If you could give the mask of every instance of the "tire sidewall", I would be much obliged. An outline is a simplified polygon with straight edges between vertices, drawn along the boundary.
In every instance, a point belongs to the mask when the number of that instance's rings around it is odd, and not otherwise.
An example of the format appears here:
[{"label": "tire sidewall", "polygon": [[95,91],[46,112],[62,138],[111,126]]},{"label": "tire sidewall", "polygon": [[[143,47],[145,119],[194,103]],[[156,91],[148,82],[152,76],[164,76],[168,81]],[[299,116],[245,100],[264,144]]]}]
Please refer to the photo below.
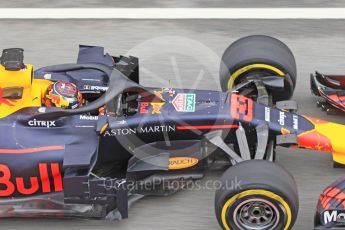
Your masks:
[{"label": "tire sidewall", "polygon": [[[221,216],[222,214],[222,210],[227,201],[232,198],[245,191],[252,190],[263,190],[274,194],[280,198],[280,200],[288,206],[291,211],[291,221],[290,226],[286,229],[290,229],[294,224],[297,217],[299,206],[298,192],[296,183],[291,174],[281,166],[275,163],[262,160],[251,160],[239,163],[231,167],[225,171],[220,179],[222,185],[223,186],[216,191],[215,202],[215,211],[219,224],[224,228]],[[231,186],[235,184],[237,186]],[[238,229],[230,229],[234,230]]]},{"label": "tire sidewall", "polygon": [[[291,213],[291,221],[288,228],[286,228],[287,216],[283,213],[285,209],[279,209],[281,217],[280,221],[276,229],[287,229],[291,229],[292,225],[290,224],[295,222],[295,217],[294,213],[297,213],[298,208],[292,204],[294,203],[278,191],[272,191],[272,188],[269,188],[263,185],[254,185],[240,190],[235,190],[231,193],[226,194],[224,193],[220,198],[219,196],[219,201],[216,205],[216,213],[218,222],[222,225],[223,229],[227,229],[223,226],[222,214],[223,208],[226,202],[235,196],[244,192],[254,190],[260,190],[270,192],[280,197],[289,205]],[[242,197],[247,198],[255,197],[270,201],[268,202],[274,203],[278,207],[283,208],[284,206],[280,202],[269,197],[258,195],[257,196],[253,194],[254,195]],[[227,212],[231,212],[235,210],[237,206],[235,206],[241,202],[238,201],[242,201],[245,199],[240,199],[235,201],[232,205],[227,208]],[[238,230],[234,222],[231,217],[231,222],[227,217],[227,223],[231,230]]]},{"label": "tire sidewall", "polygon": [[[263,35],[254,35],[239,39],[231,44],[225,51],[222,57],[220,67],[220,77],[221,87],[223,91],[228,91],[228,82],[236,71],[247,66],[254,64],[265,64],[276,68],[285,74],[284,78],[284,92],[271,92],[275,101],[291,99],[296,83],[297,72],[295,59],[292,52],[286,44],[275,38]],[[241,78],[246,77],[245,73],[234,80],[238,82]],[[272,46],[272,49],[268,49],[269,46]],[[261,71],[265,72],[264,67]],[[260,48],[261,44],[264,48]],[[270,70],[265,70],[269,73]]]}]

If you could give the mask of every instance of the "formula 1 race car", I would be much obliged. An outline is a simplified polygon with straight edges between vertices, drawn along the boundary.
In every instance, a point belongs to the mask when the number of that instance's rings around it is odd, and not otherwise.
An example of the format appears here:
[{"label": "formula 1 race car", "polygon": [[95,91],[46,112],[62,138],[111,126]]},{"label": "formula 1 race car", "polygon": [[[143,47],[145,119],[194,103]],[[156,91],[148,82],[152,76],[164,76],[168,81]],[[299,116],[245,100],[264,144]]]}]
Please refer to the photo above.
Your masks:
[{"label": "formula 1 race car", "polygon": [[[345,229],[345,177],[343,176],[334,182],[324,190],[319,199],[315,216],[315,225],[317,230],[328,229]],[[341,75],[328,75],[315,72],[315,74],[311,74],[310,78],[311,82],[311,89],[312,93],[321,98],[317,103],[318,107],[320,107],[330,115],[338,114],[340,112],[345,112],[345,76]],[[339,164],[335,163],[335,167],[344,168],[343,164]]]},{"label": "formula 1 race car", "polygon": [[[298,196],[296,184],[292,176],[280,166],[274,163],[276,146],[308,148],[332,152],[334,161],[345,165],[345,144],[339,134],[345,131],[344,126],[296,114],[297,104],[290,100],[296,83],[296,66],[294,58],[288,47],[277,39],[266,36],[249,36],[238,40],[228,47],[223,56],[220,68],[220,79],[223,92],[219,91],[145,87],[139,84],[139,67],[137,58],[104,54],[103,47],[81,46],[77,63],[49,66],[33,71],[33,66],[23,63],[23,49],[8,49],[3,51],[0,68],[0,217],[75,217],[112,219],[128,217],[128,204],[146,195],[170,195],[191,181],[201,179],[207,169],[223,167],[225,171],[220,179],[222,186],[216,190],[215,211],[220,226],[224,229],[292,229],[298,213]],[[230,186],[236,181],[240,181],[239,186]]]},{"label": "formula 1 race car", "polygon": [[315,221],[314,219],[316,230],[337,229],[345,229],[345,177],[343,176],[334,182],[324,190],[319,199],[315,216]]},{"label": "formula 1 race car", "polygon": [[320,72],[315,72],[315,74],[311,74],[310,78],[311,80],[311,93],[321,98],[317,102],[317,106],[320,107],[330,115],[335,114],[339,112],[345,112],[345,75],[329,75],[318,73]]}]

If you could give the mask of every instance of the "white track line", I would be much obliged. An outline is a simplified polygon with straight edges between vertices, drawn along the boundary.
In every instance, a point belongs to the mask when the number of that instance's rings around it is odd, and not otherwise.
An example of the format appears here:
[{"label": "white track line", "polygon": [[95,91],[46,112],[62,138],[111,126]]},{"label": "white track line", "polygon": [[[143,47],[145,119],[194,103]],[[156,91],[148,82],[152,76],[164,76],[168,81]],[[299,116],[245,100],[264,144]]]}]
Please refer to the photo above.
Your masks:
[{"label": "white track line", "polygon": [[0,19],[345,19],[345,8],[0,8]]}]

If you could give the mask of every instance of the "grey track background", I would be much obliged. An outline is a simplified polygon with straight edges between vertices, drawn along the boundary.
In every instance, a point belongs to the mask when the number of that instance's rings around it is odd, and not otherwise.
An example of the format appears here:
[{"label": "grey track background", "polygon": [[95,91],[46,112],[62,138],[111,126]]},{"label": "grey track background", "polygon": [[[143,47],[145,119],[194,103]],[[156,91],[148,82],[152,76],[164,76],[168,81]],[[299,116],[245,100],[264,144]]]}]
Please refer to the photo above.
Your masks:
[{"label": "grey track background", "polygon": [[[294,52],[298,65],[298,82],[294,97],[300,104],[300,113],[344,123],[344,116],[327,116],[315,106],[315,98],[310,95],[309,88],[309,73],[317,69],[324,72],[345,73],[344,62],[345,52],[345,33],[344,29],[345,21],[336,20],[196,20],[43,20],[1,20],[0,27],[2,34],[0,38],[0,48],[17,47],[24,47],[26,62],[40,66],[59,63],[71,62],[75,60],[78,44],[85,44],[102,45],[114,54],[125,53],[134,46],[148,39],[161,36],[183,36],[200,42],[213,50],[220,57],[225,48],[236,39],[249,34],[265,34],[274,36],[285,42]],[[201,191],[183,191],[171,197],[152,197],[141,200],[130,209],[130,219],[119,222],[109,222],[90,220],[44,220],[36,219],[32,220],[14,219],[1,220],[1,229],[120,229],[218,229],[213,209],[214,190],[203,190]],[[332,169],[331,154],[304,150],[293,150],[279,148],[277,161],[289,170],[295,177],[299,187],[300,195],[300,214],[295,229],[299,230],[312,229],[313,215],[318,196],[322,189],[345,172],[341,169]],[[163,54],[158,57],[145,61],[144,65],[165,79],[174,79],[174,73],[169,54]],[[176,56],[176,60],[180,67],[183,85],[187,87],[193,83],[200,70],[200,66],[187,58]],[[206,79],[201,84],[200,88],[218,89],[218,82]],[[142,73],[143,85],[161,85],[147,74]],[[204,180],[219,178],[220,172],[209,172]],[[173,38],[167,37],[172,47],[177,46]],[[210,72],[217,73],[218,69],[214,69]],[[0,7],[5,4],[1,2]]]},{"label": "grey track background", "polygon": [[148,7],[175,7],[173,8],[182,7],[345,7],[345,2],[342,0],[293,0],[295,1],[287,0],[212,0],[134,0],[130,1],[118,0],[46,0],[14,0],[8,1],[2,0],[0,3],[0,7],[72,7],[131,7],[135,8]]}]

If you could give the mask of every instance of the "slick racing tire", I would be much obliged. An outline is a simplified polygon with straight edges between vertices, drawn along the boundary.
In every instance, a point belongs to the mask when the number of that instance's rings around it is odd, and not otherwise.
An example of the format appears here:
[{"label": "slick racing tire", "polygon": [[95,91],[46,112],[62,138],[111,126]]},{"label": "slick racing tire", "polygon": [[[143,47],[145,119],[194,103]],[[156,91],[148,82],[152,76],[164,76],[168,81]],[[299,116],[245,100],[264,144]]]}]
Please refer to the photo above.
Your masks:
[{"label": "slick racing tire", "polygon": [[256,75],[257,76],[271,76],[284,77],[284,91],[272,90],[269,92],[272,96],[273,101],[287,100],[291,98],[296,84],[297,72],[295,59],[293,54],[289,48],[284,43],[277,39],[272,37],[261,35],[253,35],[251,36],[244,37],[232,43],[225,51],[221,59],[220,72],[220,77],[221,87],[223,91],[231,90],[236,85],[246,80],[247,77]]},{"label": "slick racing tire", "polygon": [[229,168],[223,175],[220,180],[222,187],[216,190],[215,203],[215,211],[217,219],[222,228],[226,230],[287,230],[292,228],[296,220],[299,206],[297,187],[293,177],[286,170],[274,163],[262,160],[250,160],[235,165]]}]

